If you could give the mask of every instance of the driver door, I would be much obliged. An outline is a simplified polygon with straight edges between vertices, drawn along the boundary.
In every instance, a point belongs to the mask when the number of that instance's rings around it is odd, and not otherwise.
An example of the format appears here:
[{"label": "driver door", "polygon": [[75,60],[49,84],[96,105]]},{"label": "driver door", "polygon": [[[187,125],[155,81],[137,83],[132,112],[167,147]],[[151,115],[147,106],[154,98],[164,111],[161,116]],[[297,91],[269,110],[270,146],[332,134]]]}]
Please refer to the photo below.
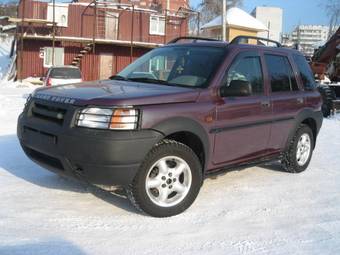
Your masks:
[{"label": "driver door", "polygon": [[212,130],[215,134],[215,138],[213,158],[214,164],[229,164],[238,163],[265,155],[270,135],[271,126],[272,110],[269,98],[264,85],[263,64],[262,59],[258,52],[245,51],[238,54],[235,58],[233,62],[226,71],[221,86],[229,86],[233,80],[240,80],[249,82],[252,89],[251,95],[240,97],[228,97],[227,95],[222,99],[222,103],[217,106],[217,116],[216,127]]}]

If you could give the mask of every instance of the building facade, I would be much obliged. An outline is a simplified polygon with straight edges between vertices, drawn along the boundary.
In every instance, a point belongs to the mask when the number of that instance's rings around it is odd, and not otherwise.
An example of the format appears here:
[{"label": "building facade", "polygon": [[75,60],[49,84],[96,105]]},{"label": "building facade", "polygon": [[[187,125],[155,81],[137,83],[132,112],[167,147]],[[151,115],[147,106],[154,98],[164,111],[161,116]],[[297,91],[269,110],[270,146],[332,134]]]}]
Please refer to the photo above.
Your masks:
[{"label": "building facade", "polygon": [[[20,1],[18,19],[12,21],[18,23],[17,53],[17,75],[20,80],[29,77],[42,77],[50,66],[63,65],[75,65],[80,67],[84,80],[104,79],[118,72],[131,62],[151,49],[159,46],[176,37],[187,35],[188,31],[187,16],[177,11],[165,12],[165,9],[156,9],[142,3],[154,1],[134,1],[134,7],[129,3],[123,1],[113,1],[109,2],[99,1],[83,1],[68,3],[59,3],[54,6],[50,3],[31,0]],[[53,26],[53,7],[55,14],[55,26]],[[187,6],[186,0],[181,1],[183,7]]]},{"label": "building facade", "polygon": [[309,57],[313,56],[315,48],[318,48],[318,44],[320,46],[327,41],[329,33],[329,28],[328,26],[316,25],[298,25],[291,34],[291,38],[292,42],[296,45],[297,48],[307,56]]},{"label": "building facade", "polygon": [[260,32],[258,34],[259,37],[262,37],[281,42],[283,25],[283,9],[276,7],[259,6],[254,9],[251,14],[257,19],[263,23],[268,29],[268,31]]},{"label": "building facade", "polygon": [[[189,0],[111,0],[108,2],[123,4],[129,4],[133,3],[136,7],[148,9],[161,10],[177,11],[180,7],[189,8]],[[89,2],[89,0],[80,0],[77,2]]]},{"label": "building facade", "polygon": [[[266,31],[267,29],[262,22],[258,20],[244,11],[236,7],[228,9],[226,16],[226,29],[227,41],[232,41],[235,37],[243,35],[246,36],[257,36],[258,32]],[[204,25],[201,28],[202,35],[211,38],[218,39],[222,39],[222,18],[223,17],[219,16]]]}]

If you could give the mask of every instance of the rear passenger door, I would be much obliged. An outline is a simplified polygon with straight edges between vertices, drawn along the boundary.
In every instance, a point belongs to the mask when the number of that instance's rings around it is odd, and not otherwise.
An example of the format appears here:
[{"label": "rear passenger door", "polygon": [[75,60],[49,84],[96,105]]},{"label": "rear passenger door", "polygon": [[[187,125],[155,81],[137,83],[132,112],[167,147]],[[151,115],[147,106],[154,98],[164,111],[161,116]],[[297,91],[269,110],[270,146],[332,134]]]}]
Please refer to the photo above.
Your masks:
[{"label": "rear passenger door", "polygon": [[245,51],[238,54],[233,61],[230,67],[226,71],[220,86],[229,86],[233,80],[238,80],[247,81],[251,84],[252,92],[251,96],[235,97],[224,97],[222,103],[216,106],[217,115],[216,126],[212,131],[215,133],[215,139],[213,159],[214,164],[230,164],[237,163],[264,155],[266,150],[269,138],[271,123],[271,110],[269,100],[266,94],[264,83],[261,57],[258,52],[249,51]]},{"label": "rear passenger door", "polygon": [[269,78],[268,82],[270,86],[270,97],[273,113],[273,121],[269,144],[269,148],[275,150],[279,150],[283,149],[286,143],[289,133],[294,126],[295,122],[295,117],[304,106],[304,95],[299,86],[297,80],[298,74],[293,68],[292,62],[289,56],[285,55],[280,55],[276,53],[265,53],[264,57]]}]

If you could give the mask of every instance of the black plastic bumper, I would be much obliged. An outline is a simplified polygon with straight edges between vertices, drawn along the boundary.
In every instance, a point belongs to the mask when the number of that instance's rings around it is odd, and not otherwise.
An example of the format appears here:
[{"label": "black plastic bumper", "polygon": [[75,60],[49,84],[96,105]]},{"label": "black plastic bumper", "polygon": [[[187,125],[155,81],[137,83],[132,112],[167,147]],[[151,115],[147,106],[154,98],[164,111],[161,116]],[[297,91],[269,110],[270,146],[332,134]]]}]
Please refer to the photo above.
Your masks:
[{"label": "black plastic bumper", "polygon": [[102,185],[119,185],[123,186],[131,183],[142,161],[153,146],[162,138],[162,134],[154,130],[120,131],[98,130],[72,127],[60,129],[54,126],[35,119],[30,119],[23,114],[19,116],[17,133],[22,147],[28,157],[45,168],[61,175],[73,177],[84,180],[93,184]]}]

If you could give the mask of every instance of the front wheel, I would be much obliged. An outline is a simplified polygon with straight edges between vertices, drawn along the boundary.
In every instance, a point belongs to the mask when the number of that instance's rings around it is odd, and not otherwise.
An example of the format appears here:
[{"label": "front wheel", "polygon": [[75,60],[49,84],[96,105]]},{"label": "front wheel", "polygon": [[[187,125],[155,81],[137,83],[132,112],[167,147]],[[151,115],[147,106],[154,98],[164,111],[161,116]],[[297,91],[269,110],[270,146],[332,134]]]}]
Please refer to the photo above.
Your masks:
[{"label": "front wheel", "polygon": [[310,162],[312,155],[314,147],[315,139],[312,131],[309,126],[302,124],[297,130],[288,147],[283,156],[282,162],[284,169],[288,172],[295,173],[299,173],[305,170],[308,166]]},{"label": "front wheel", "polygon": [[158,144],[151,150],[142,164],[133,182],[127,189],[127,193],[130,200],[134,206],[148,214],[155,217],[167,217],[179,214],[185,210],[193,203],[199,192],[202,181],[202,166],[196,154],[187,146],[181,143],[171,140],[164,140]]}]

